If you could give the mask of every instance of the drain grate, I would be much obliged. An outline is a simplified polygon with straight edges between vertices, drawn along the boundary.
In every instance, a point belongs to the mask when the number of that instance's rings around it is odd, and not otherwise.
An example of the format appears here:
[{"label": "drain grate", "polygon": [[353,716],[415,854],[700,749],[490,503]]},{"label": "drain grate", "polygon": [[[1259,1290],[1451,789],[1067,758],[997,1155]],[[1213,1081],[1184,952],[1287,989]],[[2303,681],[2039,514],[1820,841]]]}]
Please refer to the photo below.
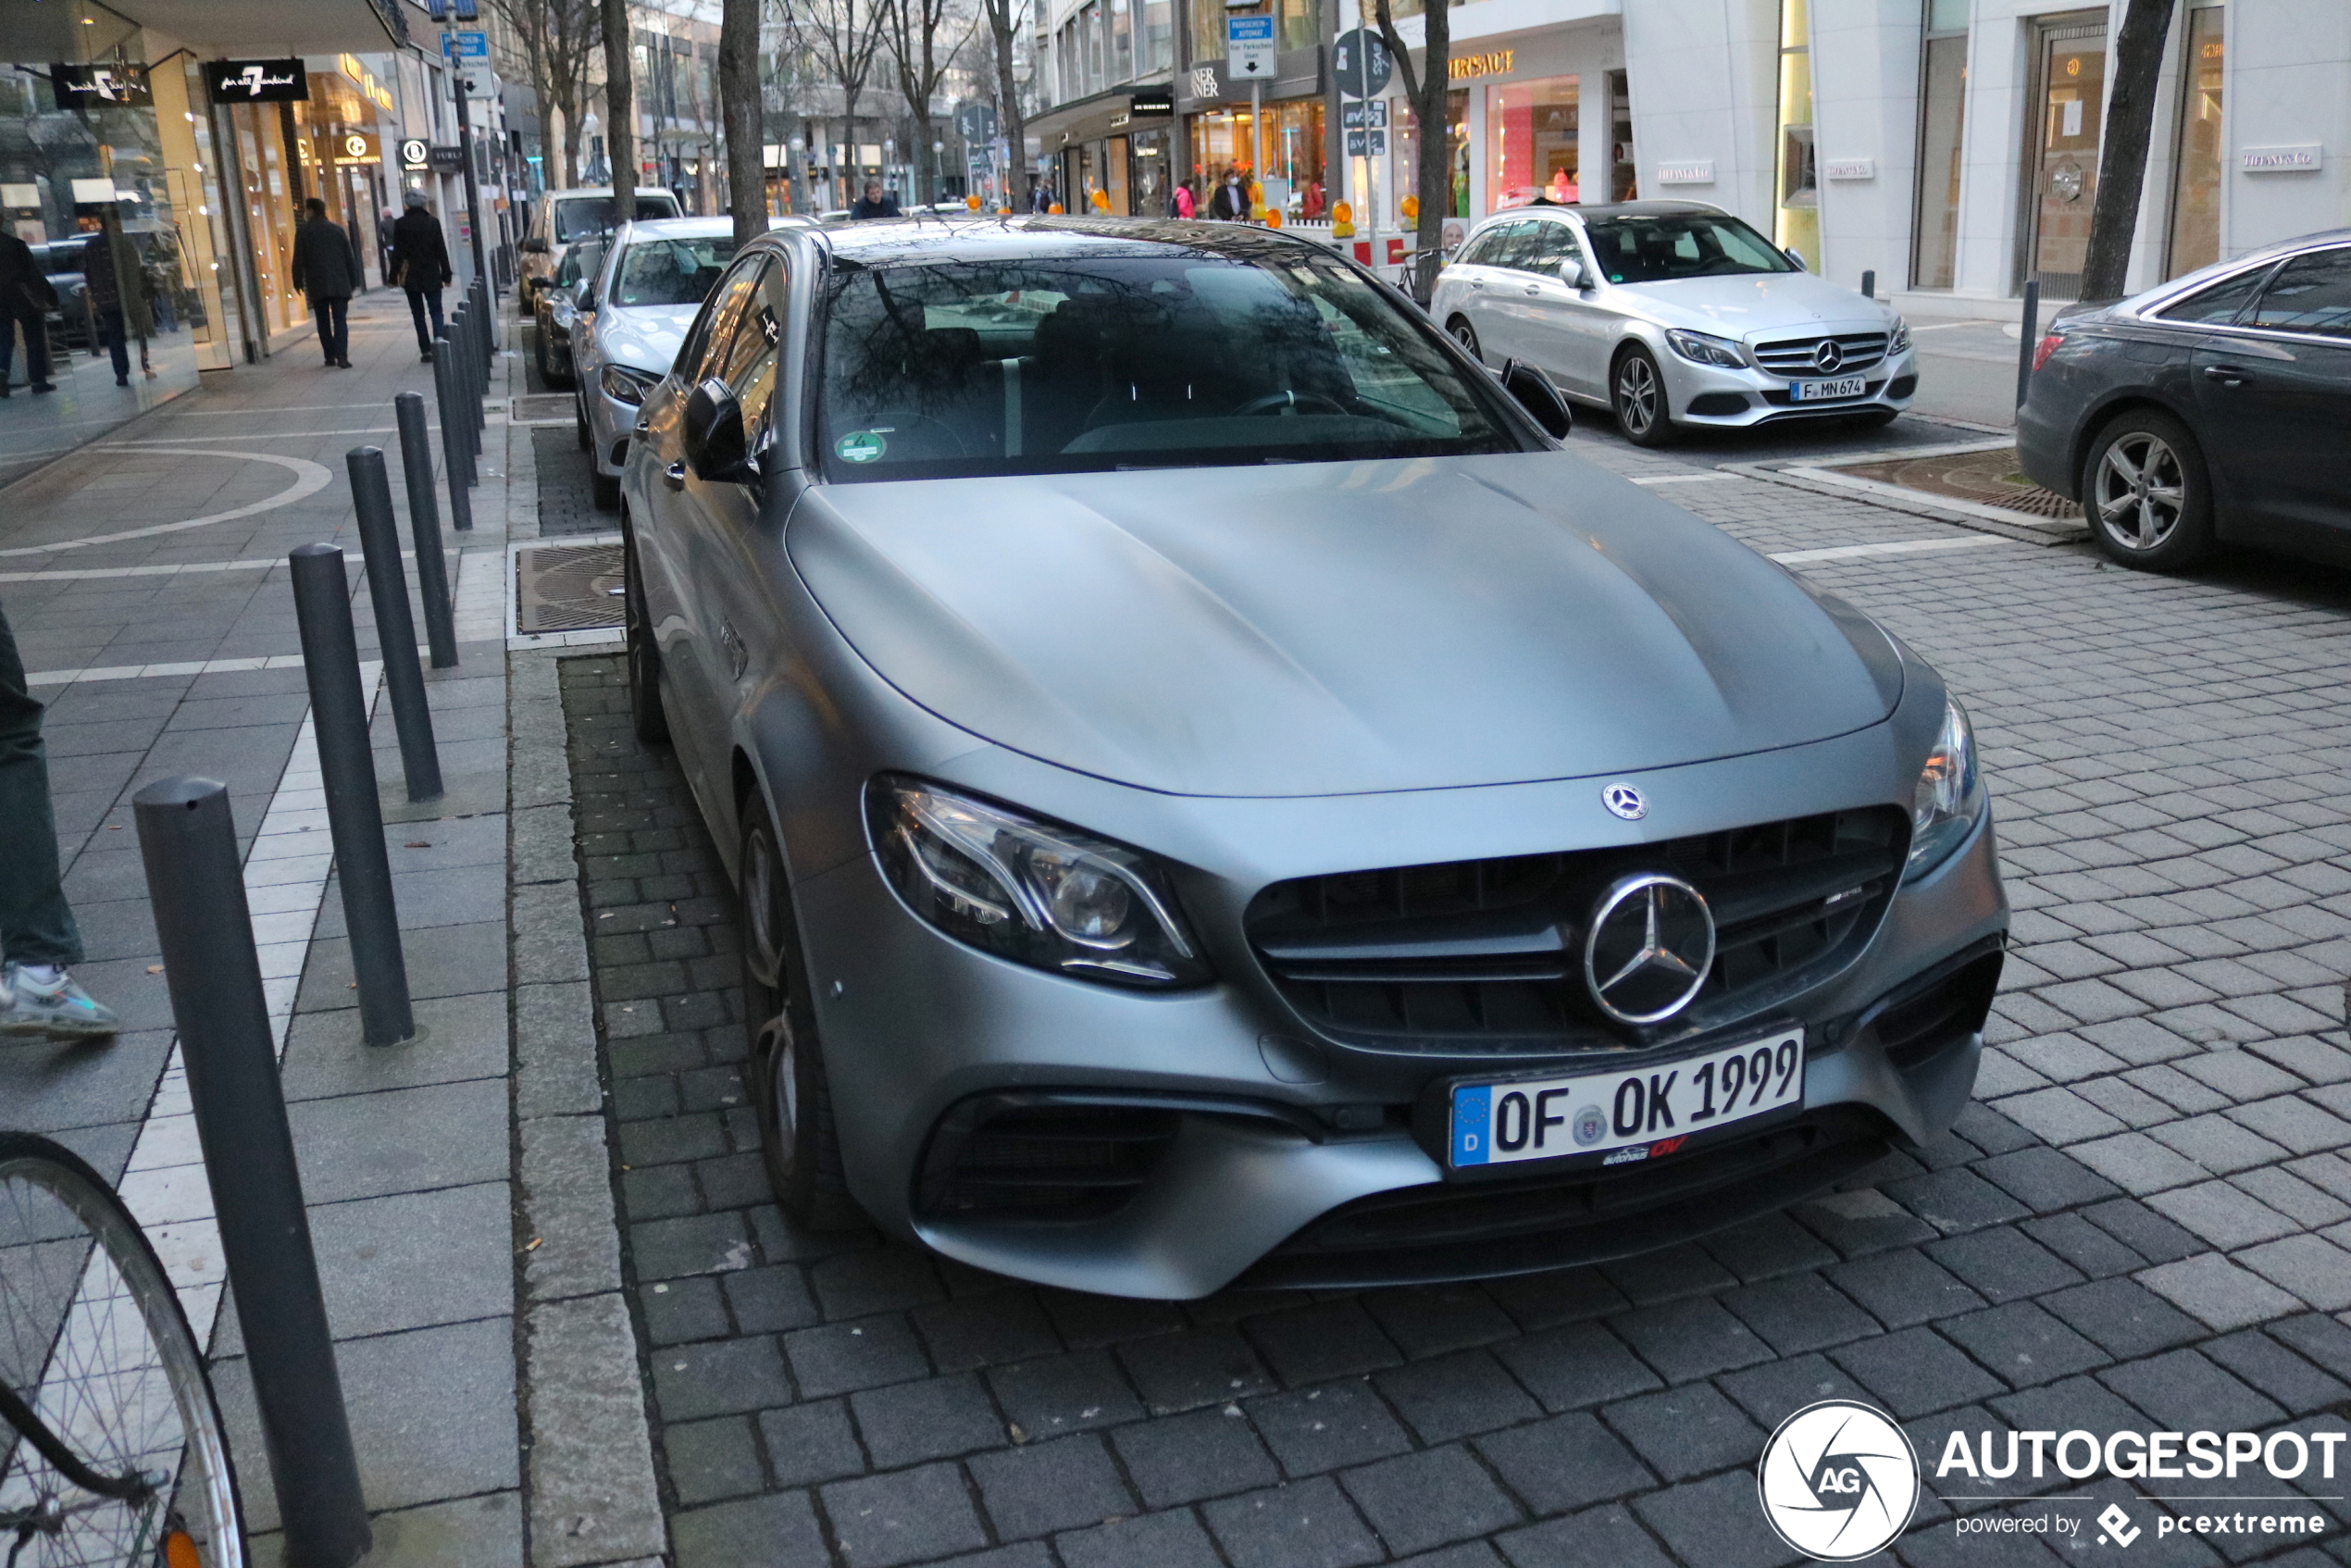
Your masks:
[{"label": "drain grate", "polygon": [[568,425],[574,421],[576,414],[575,401],[570,393],[522,394],[512,399],[509,417],[511,423],[518,425]]},{"label": "drain grate", "polygon": [[516,629],[524,635],[618,627],[623,624],[622,587],[625,579],[623,546],[616,543],[529,548],[516,552]]},{"label": "drain grate", "polygon": [[1934,495],[1965,500],[2037,517],[2073,519],[2082,516],[2079,505],[2033,483],[2021,473],[2013,447],[1984,452],[1862,464],[1835,465],[1839,471]]}]

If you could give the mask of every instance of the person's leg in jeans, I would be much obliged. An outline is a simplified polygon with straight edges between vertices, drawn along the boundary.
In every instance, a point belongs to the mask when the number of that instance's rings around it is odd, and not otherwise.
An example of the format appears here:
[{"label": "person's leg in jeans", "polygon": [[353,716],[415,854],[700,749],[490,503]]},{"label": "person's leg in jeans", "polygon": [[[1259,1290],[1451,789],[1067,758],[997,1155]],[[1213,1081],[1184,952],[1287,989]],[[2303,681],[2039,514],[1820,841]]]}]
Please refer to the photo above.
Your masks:
[{"label": "person's leg in jeans", "polygon": [[347,298],[338,298],[326,302],[333,330],[333,356],[336,363],[349,368],[348,347]]},{"label": "person's leg in jeans", "polygon": [[[432,338],[429,329],[425,295],[421,291],[406,290],[405,293],[417,336],[421,358],[430,360],[432,348]],[[438,315],[436,296],[434,315]]]},{"label": "person's leg in jeans", "polygon": [[84,955],[80,935],[63,890],[42,731],[43,704],[31,697],[21,660],[4,610],[0,606],[0,1035],[106,1036],[116,1032],[116,1015],[92,1000],[65,972]]},{"label": "person's leg in jeans", "polygon": [[326,367],[336,367],[341,357],[335,339],[334,319],[337,309],[342,301],[322,298],[314,301],[312,306],[317,324],[317,337]]},{"label": "person's leg in jeans", "polygon": [[101,340],[108,352],[118,385],[127,385],[130,367],[124,314],[119,307],[98,309],[96,321]]}]

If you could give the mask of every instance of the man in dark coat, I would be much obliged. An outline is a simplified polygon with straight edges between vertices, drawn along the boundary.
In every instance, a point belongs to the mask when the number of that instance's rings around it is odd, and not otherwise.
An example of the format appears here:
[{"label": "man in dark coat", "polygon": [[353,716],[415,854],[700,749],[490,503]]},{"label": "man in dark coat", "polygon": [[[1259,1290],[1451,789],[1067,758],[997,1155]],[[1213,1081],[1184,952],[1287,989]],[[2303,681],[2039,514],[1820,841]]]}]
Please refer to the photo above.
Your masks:
[{"label": "man in dark coat", "polygon": [[1211,205],[1211,215],[1215,218],[1227,221],[1245,221],[1249,218],[1250,205],[1248,192],[1238,170],[1228,170],[1225,182],[1214,191]]},{"label": "man in dark coat", "polygon": [[348,358],[347,305],[363,281],[358,256],[345,230],[328,218],[323,200],[314,197],[305,201],[306,218],[295,235],[290,276],[293,286],[305,292],[318,324],[318,336],[327,367],[353,367]]},{"label": "man in dark coat", "polygon": [[453,280],[454,275],[442,227],[429,209],[423,191],[412,189],[405,193],[404,214],[392,227],[391,278],[405,292],[417,333],[422,361],[433,360],[435,338],[443,322],[441,292]]},{"label": "man in dark coat", "polygon": [[894,218],[901,216],[901,209],[895,199],[886,195],[881,181],[869,180],[865,184],[863,196],[851,209],[852,220]]},{"label": "man in dark coat", "polygon": [[84,244],[82,264],[87,295],[98,335],[108,350],[118,387],[129,386],[129,337],[140,339],[143,364],[146,355],[145,342],[151,331],[146,307],[143,274],[137,253],[122,231],[118,211],[110,205],[100,213],[100,227]]},{"label": "man in dark coat", "polygon": [[43,393],[56,391],[49,380],[50,367],[45,313],[57,305],[57,296],[30,246],[11,230],[0,227],[0,399],[9,395],[16,330],[21,325],[27,345],[27,367],[31,392]]}]

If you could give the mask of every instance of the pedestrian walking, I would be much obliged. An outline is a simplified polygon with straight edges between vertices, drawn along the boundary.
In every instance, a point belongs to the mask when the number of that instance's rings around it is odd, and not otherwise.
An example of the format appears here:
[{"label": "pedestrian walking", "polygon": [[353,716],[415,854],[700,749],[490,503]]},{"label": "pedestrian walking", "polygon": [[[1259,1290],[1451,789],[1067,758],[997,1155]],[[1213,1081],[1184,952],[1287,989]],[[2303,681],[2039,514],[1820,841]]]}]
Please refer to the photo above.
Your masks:
[{"label": "pedestrian walking", "polygon": [[862,198],[852,205],[850,215],[852,220],[885,218],[902,216],[896,199],[886,194],[880,181],[869,180],[865,182]]},{"label": "pedestrian walking", "polygon": [[1055,210],[1058,203],[1051,181],[1040,181],[1032,193],[1032,212],[1039,215],[1048,214]]},{"label": "pedestrian walking", "polygon": [[1187,180],[1176,185],[1173,196],[1173,216],[1182,219],[1190,219],[1196,217],[1196,201],[1189,184]]},{"label": "pedestrian walking", "polygon": [[130,386],[128,340],[133,335],[139,340],[143,369],[147,367],[146,341],[153,329],[147,315],[143,273],[134,248],[123,234],[118,211],[110,205],[101,210],[99,229],[84,243],[82,265],[86,294],[96,335],[108,352],[118,387]]},{"label": "pedestrian walking", "polygon": [[0,398],[9,397],[16,332],[20,326],[25,336],[27,368],[31,392],[44,393],[56,390],[51,381],[46,321],[46,311],[57,307],[58,298],[29,245],[12,231],[0,227]]},{"label": "pedestrian walking", "polygon": [[1221,220],[1233,221],[1246,220],[1250,213],[1249,196],[1238,169],[1228,169],[1225,182],[1217,188],[1212,199],[1211,217]]},{"label": "pedestrian walking", "polygon": [[421,361],[432,362],[435,338],[443,323],[442,291],[454,279],[442,226],[431,213],[423,192],[412,189],[405,193],[404,213],[392,226],[388,279],[404,291],[417,333]]},{"label": "pedestrian walking", "polygon": [[118,1019],[111,1010],[93,1001],[68,971],[84,956],[79,931],[64,893],[42,729],[44,705],[30,695],[22,661],[6,616],[0,605],[0,1037],[104,1038],[117,1033]]},{"label": "pedestrian walking", "polygon": [[361,264],[346,231],[328,218],[324,202],[316,196],[305,201],[306,218],[296,233],[290,273],[292,285],[305,294],[318,324],[318,335],[327,368],[349,368],[347,305],[361,282]]}]

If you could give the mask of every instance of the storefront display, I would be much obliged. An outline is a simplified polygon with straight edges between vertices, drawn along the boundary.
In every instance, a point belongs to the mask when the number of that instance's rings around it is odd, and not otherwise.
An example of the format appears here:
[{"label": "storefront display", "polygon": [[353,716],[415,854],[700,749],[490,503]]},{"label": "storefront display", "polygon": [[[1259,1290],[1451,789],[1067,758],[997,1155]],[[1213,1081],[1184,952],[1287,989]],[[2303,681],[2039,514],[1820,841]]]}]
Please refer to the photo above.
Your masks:
[{"label": "storefront display", "polygon": [[1492,208],[1520,206],[1539,199],[1564,205],[1580,201],[1579,163],[1578,78],[1567,75],[1486,88],[1486,131]]}]

